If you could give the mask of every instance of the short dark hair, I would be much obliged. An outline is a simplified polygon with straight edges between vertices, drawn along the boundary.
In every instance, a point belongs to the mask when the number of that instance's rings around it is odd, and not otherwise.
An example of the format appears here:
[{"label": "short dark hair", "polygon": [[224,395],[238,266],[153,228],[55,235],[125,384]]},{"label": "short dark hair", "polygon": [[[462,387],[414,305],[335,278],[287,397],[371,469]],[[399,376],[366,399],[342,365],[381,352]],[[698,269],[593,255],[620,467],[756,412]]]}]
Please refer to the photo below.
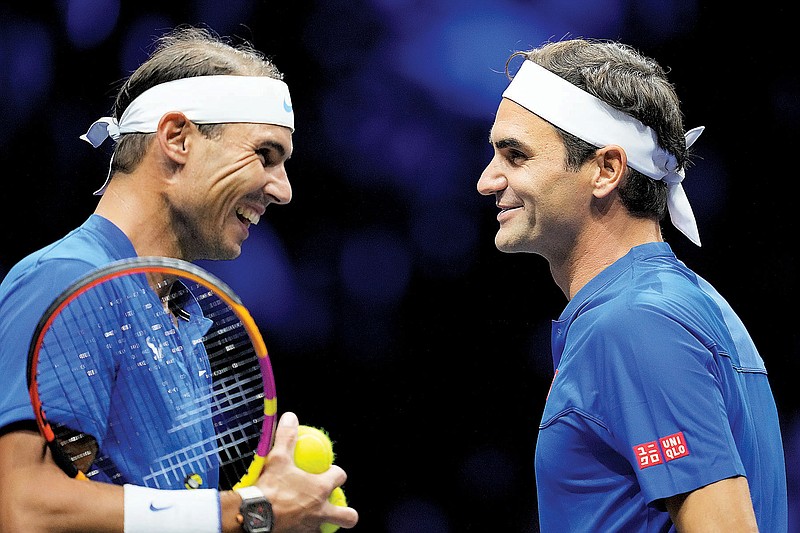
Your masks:
[{"label": "short dark hair", "polygon": [[[679,168],[684,168],[689,162],[679,101],[674,87],[667,78],[665,70],[654,60],[643,55],[632,47],[618,42],[587,39],[571,39],[547,43],[537,48],[512,54],[506,65],[506,73],[513,58],[520,56],[538,64],[653,129],[662,148],[675,155]],[[654,180],[628,166],[628,171],[618,190],[622,202],[633,216],[662,220],[667,210],[667,184],[662,180]],[[574,170],[594,155],[598,148],[555,126],[564,141],[567,152],[566,168]]]}]

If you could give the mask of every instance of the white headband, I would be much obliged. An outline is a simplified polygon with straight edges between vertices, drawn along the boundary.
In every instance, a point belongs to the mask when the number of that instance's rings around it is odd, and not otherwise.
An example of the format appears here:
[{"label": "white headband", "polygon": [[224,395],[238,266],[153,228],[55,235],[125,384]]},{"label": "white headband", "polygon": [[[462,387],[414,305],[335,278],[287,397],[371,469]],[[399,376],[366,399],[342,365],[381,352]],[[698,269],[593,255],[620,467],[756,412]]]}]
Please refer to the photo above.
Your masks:
[{"label": "white headband", "polygon": [[[85,134],[80,137],[97,148],[109,137],[117,141],[122,134],[133,133],[154,133],[163,114],[174,111],[181,111],[192,122],[200,124],[235,123],[239,122],[271,124],[287,127],[294,132],[294,116],[288,87],[283,81],[265,76],[214,75],[184,78],[156,85],[145,91],[130,103],[118,121],[112,117],[103,117],[93,123]],[[103,187],[94,194],[102,194],[110,178],[110,173]]]},{"label": "white headband", "polygon": [[[595,146],[601,147],[611,144],[617,144],[625,150],[629,166],[655,180],[664,180],[668,187],[668,208],[673,225],[700,247],[699,233],[694,215],[681,183],[684,178],[684,169],[678,169],[675,156],[661,148],[654,131],[633,117],[613,107],[532,61],[526,59],[502,96],[517,103],[554,125]],[[705,127],[697,127],[685,133],[687,147],[691,146],[703,131]]]}]

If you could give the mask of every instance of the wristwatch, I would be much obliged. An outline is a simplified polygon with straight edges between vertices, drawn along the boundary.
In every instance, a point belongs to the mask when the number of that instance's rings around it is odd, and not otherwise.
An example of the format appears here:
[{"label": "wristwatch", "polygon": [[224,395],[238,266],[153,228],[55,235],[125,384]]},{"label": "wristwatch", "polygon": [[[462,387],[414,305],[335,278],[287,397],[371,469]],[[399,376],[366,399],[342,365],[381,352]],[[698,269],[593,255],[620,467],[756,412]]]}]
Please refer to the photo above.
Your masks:
[{"label": "wristwatch", "polygon": [[235,490],[242,498],[242,502],[237,519],[245,533],[271,533],[274,525],[274,518],[271,504],[266,498],[260,489],[254,486],[247,486]]}]

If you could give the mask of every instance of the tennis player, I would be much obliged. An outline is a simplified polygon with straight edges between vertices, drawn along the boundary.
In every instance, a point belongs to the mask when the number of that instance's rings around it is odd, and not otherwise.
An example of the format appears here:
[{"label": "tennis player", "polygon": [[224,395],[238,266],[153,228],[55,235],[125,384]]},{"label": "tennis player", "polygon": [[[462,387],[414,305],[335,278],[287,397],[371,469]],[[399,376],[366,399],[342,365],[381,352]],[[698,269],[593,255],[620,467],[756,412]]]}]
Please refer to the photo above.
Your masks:
[{"label": "tennis player", "polygon": [[495,153],[476,185],[481,194],[494,196],[498,210],[495,243],[499,251],[536,253],[548,260],[553,278],[569,302],[551,330],[555,374],[541,420],[535,458],[539,519],[542,532],[760,531],[778,533],[787,531],[787,489],[780,427],[765,365],[740,319],[712,286],[677,259],[663,238],[660,223],[668,211],[674,226],[699,247],[699,231],[682,185],[689,149],[703,128],[684,131],[678,97],[660,65],[624,44],[577,39],[551,43],[511,56],[522,60],[499,105],[489,139]]},{"label": "tennis player", "polygon": [[[37,431],[27,391],[25,366],[28,344],[40,316],[56,296],[82,275],[116,260],[138,256],[166,256],[192,261],[199,259],[233,259],[240,254],[242,244],[269,204],[287,204],[293,195],[284,164],[292,154],[293,112],[289,91],[277,68],[249,45],[234,46],[204,30],[186,27],[162,37],[153,55],[128,78],[118,92],[113,114],[94,123],[83,138],[96,147],[111,137],[116,143],[107,179],[100,190],[97,208],[84,224],[56,242],[28,256],[10,270],[0,286],[0,389],[0,532],[38,531],[111,532],[314,532],[325,521],[351,529],[359,519],[354,508],[331,505],[327,496],[347,478],[338,465],[319,475],[309,474],[294,466],[293,454],[299,420],[288,412],[279,421],[275,444],[256,486],[237,492],[206,489],[163,492],[129,483],[123,486],[70,479],[55,465]],[[261,524],[236,518],[250,508],[269,513]]]}]

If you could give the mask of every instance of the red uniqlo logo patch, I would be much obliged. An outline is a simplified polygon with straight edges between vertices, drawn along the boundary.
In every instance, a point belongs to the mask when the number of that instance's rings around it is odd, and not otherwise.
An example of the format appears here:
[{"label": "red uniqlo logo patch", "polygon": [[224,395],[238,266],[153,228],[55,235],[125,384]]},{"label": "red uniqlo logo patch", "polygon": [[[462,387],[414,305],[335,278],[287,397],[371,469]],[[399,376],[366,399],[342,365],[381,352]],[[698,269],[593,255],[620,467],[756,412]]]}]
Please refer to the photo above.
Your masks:
[{"label": "red uniqlo logo patch", "polygon": [[689,455],[690,453],[685,440],[684,436],[682,432],[679,432],[659,439],[660,444],[667,462]]},{"label": "red uniqlo logo patch", "polygon": [[633,447],[634,452],[638,460],[639,468],[642,469],[659,464],[664,463],[656,441],[646,443],[642,444]]}]

